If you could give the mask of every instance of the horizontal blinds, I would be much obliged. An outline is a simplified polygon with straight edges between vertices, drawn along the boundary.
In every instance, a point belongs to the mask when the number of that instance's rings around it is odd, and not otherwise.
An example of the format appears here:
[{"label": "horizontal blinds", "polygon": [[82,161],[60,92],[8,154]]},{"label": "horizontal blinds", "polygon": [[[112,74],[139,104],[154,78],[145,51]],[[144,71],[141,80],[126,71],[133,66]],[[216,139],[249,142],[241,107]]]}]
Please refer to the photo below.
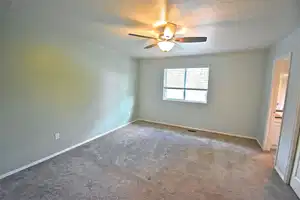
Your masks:
[{"label": "horizontal blinds", "polygon": [[185,89],[183,88],[190,89],[194,89],[207,90],[208,88],[209,72],[209,68],[190,68],[184,69],[186,68],[183,68],[179,69],[165,69],[165,74],[164,87],[172,89],[181,89],[179,88]]},{"label": "horizontal blinds", "polygon": [[166,87],[179,88],[184,88],[185,73],[185,69],[165,69],[165,82],[164,86]]}]

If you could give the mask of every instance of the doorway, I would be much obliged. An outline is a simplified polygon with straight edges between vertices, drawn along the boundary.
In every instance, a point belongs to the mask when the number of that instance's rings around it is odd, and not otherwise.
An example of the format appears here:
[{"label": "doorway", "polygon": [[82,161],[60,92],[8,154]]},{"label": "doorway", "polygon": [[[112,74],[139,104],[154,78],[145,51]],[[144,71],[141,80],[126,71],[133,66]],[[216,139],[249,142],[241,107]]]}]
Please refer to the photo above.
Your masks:
[{"label": "doorway", "polygon": [[274,60],[273,74],[272,83],[271,96],[269,105],[268,118],[266,126],[267,127],[265,137],[263,148],[265,151],[269,151],[274,152],[274,160],[277,154],[277,150],[279,145],[282,121],[284,114],[285,103],[288,84],[290,70],[291,60],[291,54],[289,54],[278,58]]}]

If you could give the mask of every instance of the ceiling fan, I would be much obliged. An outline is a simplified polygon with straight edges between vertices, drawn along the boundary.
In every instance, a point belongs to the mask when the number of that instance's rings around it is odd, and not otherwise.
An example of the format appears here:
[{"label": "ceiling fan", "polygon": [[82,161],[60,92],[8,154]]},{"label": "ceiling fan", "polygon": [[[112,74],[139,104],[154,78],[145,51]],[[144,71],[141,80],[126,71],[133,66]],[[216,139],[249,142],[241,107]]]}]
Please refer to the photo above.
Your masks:
[{"label": "ceiling fan", "polygon": [[148,36],[130,33],[128,35],[133,36],[148,39],[152,39],[156,41],[152,44],[145,47],[143,48],[145,49],[149,49],[158,46],[163,52],[167,52],[171,50],[177,43],[196,43],[205,42],[207,41],[207,37],[177,37],[176,34],[177,29],[179,26],[173,23],[167,22],[166,22],[161,25],[157,27],[156,26],[154,31],[158,33],[158,37]]}]

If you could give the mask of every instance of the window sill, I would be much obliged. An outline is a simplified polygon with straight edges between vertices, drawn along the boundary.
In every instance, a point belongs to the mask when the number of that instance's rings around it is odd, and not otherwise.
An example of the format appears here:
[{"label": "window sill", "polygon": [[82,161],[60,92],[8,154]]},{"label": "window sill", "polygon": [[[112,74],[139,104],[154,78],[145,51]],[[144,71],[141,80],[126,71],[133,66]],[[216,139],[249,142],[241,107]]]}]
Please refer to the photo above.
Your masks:
[{"label": "window sill", "polygon": [[207,104],[207,102],[195,101],[182,100],[174,99],[169,99],[163,98],[164,101],[170,101],[177,102],[188,103],[203,104]]}]

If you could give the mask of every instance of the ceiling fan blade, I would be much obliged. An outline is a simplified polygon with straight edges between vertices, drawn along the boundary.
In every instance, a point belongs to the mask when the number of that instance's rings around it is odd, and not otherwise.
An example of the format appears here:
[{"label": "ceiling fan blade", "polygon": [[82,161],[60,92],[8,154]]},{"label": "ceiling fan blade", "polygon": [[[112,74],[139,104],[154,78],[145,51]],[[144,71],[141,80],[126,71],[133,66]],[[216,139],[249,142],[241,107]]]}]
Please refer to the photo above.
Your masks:
[{"label": "ceiling fan blade", "polygon": [[157,39],[155,37],[147,36],[136,34],[129,33],[128,35],[142,38],[151,39]]},{"label": "ceiling fan blade", "polygon": [[175,47],[177,47],[177,49],[181,50],[185,50],[184,49],[181,45],[176,42],[175,43]]},{"label": "ceiling fan blade", "polygon": [[176,42],[185,43],[192,43],[201,42],[205,42],[207,41],[207,37],[184,37],[180,38],[176,38],[175,40]]},{"label": "ceiling fan blade", "polygon": [[157,46],[157,43],[156,43],[149,45],[143,48],[145,49],[149,49],[154,47]]}]

